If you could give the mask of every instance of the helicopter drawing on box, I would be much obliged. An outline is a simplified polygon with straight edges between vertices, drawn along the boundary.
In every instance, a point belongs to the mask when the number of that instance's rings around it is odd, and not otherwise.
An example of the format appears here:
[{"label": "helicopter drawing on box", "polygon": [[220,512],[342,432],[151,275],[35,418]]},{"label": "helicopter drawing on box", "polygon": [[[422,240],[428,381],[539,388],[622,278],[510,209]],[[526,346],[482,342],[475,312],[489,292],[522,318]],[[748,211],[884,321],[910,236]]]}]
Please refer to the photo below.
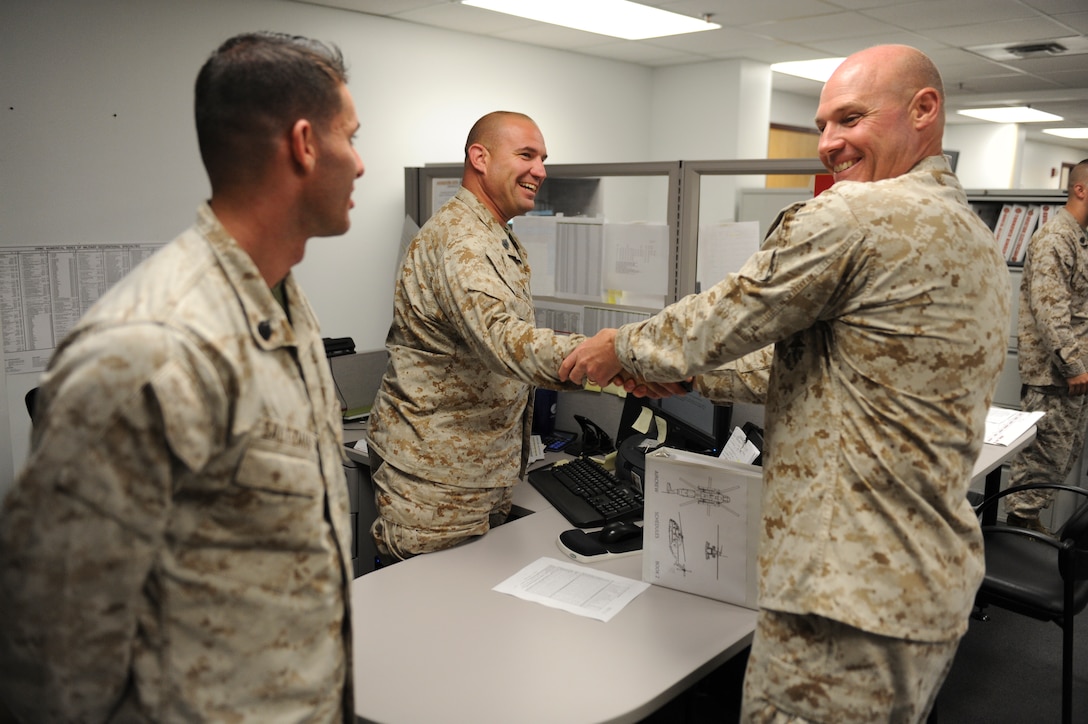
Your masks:
[{"label": "helicopter drawing on box", "polygon": [[720,543],[720,526],[715,526],[716,540],[712,544],[709,540],[705,542],[705,556],[706,560],[715,560],[715,576],[716,580],[720,578],[720,567],[719,563],[720,559],[728,557]]},{"label": "helicopter drawing on box", "polygon": [[684,539],[682,527],[678,514],[676,519],[670,518],[668,522],[668,540],[669,548],[674,560],[674,569],[683,576],[689,571],[686,567],[686,553],[684,547]]},{"label": "helicopter drawing on box", "polygon": [[[670,481],[665,484],[665,493],[686,498],[680,505],[698,504],[704,506],[709,516],[712,507],[724,510],[741,519],[741,513],[732,506],[732,497],[730,493],[739,489],[741,485],[737,484],[722,490],[715,489],[708,478],[708,485],[701,485],[681,477],[678,485],[675,489]],[[682,574],[688,573],[683,532],[678,513],[676,519],[669,518],[669,548],[674,560],[674,568]],[[720,543],[720,525],[715,525],[715,541],[705,540],[704,545],[705,560],[715,560],[715,579],[719,578],[719,559],[728,557]]]},{"label": "helicopter drawing on box", "polygon": [[756,602],[755,552],[759,534],[760,471],[749,466],[672,449],[647,455],[646,511],[652,533],[647,543],[643,561],[644,579],[658,584],[751,608]]},{"label": "helicopter drawing on box", "polygon": [[693,503],[705,506],[709,515],[711,508],[722,508],[737,517],[741,517],[741,513],[731,506],[732,498],[729,494],[739,489],[741,485],[737,484],[723,490],[718,490],[713,487],[709,478],[707,485],[700,485],[689,481],[681,477],[679,482],[683,485],[675,490],[670,482],[666,483],[666,493],[690,499],[681,504],[682,506]]}]

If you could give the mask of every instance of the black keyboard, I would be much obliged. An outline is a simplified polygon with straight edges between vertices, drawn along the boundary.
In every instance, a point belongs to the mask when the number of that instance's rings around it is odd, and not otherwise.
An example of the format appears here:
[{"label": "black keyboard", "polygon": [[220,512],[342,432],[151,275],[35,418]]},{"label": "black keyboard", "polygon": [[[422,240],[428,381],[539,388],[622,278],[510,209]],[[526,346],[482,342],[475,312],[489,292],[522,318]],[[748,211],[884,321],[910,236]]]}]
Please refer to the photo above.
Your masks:
[{"label": "black keyboard", "polygon": [[531,471],[528,477],[531,484],[574,526],[580,528],[599,527],[616,520],[639,520],[643,517],[644,501],[642,494],[621,482],[610,472],[589,458],[577,458],[567,463]]}]

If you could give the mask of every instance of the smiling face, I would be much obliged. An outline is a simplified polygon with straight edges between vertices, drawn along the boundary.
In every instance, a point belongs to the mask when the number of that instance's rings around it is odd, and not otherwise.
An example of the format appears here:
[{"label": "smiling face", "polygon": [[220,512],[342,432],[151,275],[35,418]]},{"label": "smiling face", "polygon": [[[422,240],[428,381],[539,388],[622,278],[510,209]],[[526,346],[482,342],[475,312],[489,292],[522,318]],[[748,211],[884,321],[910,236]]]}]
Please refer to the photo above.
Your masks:
[{"label": "smiling face", "polygon": [[544,165],[547,153],[542,135],[535,123],[524,117],[512,116],[506,118],[487,136],[469,147],[468,151],[471,164],[478,174],[478,186],[473,190],[501,223],[532,210],[539,187],[546,177]]},{"label": "smiling face", "polygon": [[938,91],[931,87],[923,87],[916,67],[931,67],[927,58],[924,65],[920,64],[917,51],[899,46],[885,46],[864,51],[848,58],[824,85],[816,115],[816,125],[820,132],[818,151],[821,160],[835,180],[873,181],[896,177],[907,172],[925,156],[940,152],[940,140],[943,118]]}]

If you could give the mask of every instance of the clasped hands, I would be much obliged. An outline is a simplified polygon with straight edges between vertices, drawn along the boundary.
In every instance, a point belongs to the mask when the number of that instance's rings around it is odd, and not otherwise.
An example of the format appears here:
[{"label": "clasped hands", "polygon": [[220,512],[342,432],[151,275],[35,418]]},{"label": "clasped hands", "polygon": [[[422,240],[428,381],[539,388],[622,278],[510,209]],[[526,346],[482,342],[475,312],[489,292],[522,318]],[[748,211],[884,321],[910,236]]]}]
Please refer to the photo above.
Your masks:
[{"label": "clasped hands", "polygon": [[603,387],[612,384],[623,387],[625,391],[638,397],[661,398],[679,394],[685,394],[690,388],[679,382],[658,382],[639,379],[623,368],[615,352],[616,329],[603,329],[594,336],[585,340],[568,355],[559,368],[559,378],[563,381],[572,381],[579,384],[589,383]]}]

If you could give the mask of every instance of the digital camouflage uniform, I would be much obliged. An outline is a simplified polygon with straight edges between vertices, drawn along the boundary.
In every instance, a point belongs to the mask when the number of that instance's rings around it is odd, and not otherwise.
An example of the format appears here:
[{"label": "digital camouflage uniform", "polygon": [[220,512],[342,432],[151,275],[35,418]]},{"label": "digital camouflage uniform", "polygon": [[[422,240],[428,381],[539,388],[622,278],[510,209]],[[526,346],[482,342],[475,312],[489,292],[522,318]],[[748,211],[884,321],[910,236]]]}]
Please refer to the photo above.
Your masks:
[{"label": "digital camouflage uniform", "polygon": [[[965,496],[983,439],[986,415],[1005,356],[1010,304],[1006,269],[991,233],[968,206],[962,188],[943,157],[929,157],[901,177],[869,183],[840,182],[815,199],[788,207],[778,218],[760,250],[738,271],[703,293],[686,297],[646,322],[620,328],[615,347],[626,369],[649,379],[674,379],[711,370],[742,355],[751,377],[767,364],[765,345],[776,342],[766,398],[761,540],[759,549],[760,607],[766,611],[826,618],[883,638],[935,644],[949,659],[965,629],[984,565],[979,524]],[[715,399],[750,398],[757,387],[731,366],[729,374],[708,377],[701,391]],[[757,639],[752,658],[777,655],[776,639]],[[862,689],[855,696],[876,696]]]},{"label": "digital camouflage uniform", "polygon": [[0,683],[5,703],[27,721],[352,722],[349,592],[351,563],[350,513],[341,457],[342,439],[340,413],[318,327],[310,306],[291,275],[284,281],[290,320],[250,260],[204,204],[195,225],[119,282],[87,313],[56,351],[42,383],[29,460],[3,508],[0,524]]},{"label": "digital camouflage uniform", "polygon": [[530,269],[524,248],[470,191],[462,187],[423,227],[409,247],[395,287],[393,320],[386,343],[390,359],[369,421],[368,448],[384,462],[374,475],[379,516],[372,528],[378,548],[402,557],[442,549],[483,533],[509,511],[511,489],[524,474],[531,428],[533,386],[578,389],[559,382],[556,371],[564,358],[583,338],[579,335],[564,335],[536,327],[530,288]]},{"label": "digital camouflage uniform", "polygon": [[[1026,411],[1042,411],[1046,413],[1038,422],[1036,440],[1013,459],[1009,486],[1033,483],[1064,483],[1081,453],[1088,424],[1088,395],[1069,396],[1066,380],[1088,372],[1088,238],[1072,214],[1060,207],[1054,216],[1033,235],[1025,260],[1021,282],[1018,325],[1018,365],[1021,382],[1021,408]],[[1051,505],[1054,490],[1034,490],[1006,496],[1006,510],[1029,519],[1037,518],[1040,510]]]}]

